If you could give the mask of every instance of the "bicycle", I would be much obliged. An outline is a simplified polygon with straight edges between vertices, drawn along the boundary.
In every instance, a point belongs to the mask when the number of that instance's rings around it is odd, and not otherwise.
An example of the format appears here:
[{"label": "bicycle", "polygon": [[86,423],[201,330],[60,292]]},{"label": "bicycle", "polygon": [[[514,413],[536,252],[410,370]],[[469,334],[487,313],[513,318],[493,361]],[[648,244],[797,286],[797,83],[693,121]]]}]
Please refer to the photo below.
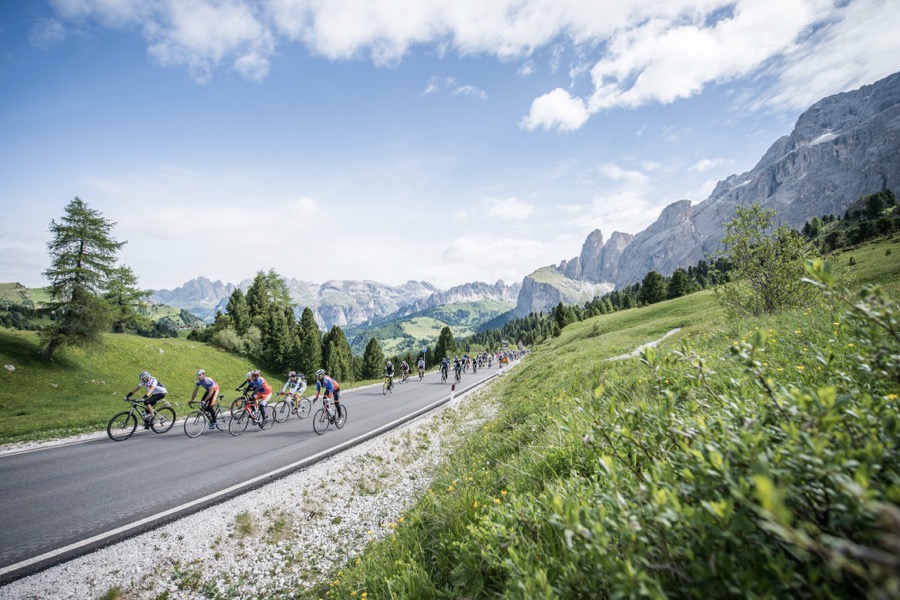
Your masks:
[{"label": "bicycle", "polygon": [[408,371],[403,371],[401,375],[401,384],[407,383],[409,379],[409,376]]},{"label": "bicycle", "polygon": [[383,395],[385,395],[389,392],[392,393],[393,389],[393,381],[391,376],[385,376],[383,386]]},{"label": "bicycle", "polygon": [[233,436],[240,436],[247,428],[251,421],[263,430],[271,428],[275,420],[273,416],[263,419],[257,403],[245,392],[243,397],[235,400],[232,406],[232,416],[228,426],[229,433]]},{"label": "bicycle", "polygon": [[441,370],[441,383],[443,384],[447,382],[448,376],[448,369],[442,367]]},{"label": "bicycle", "polygon": [[[189,413],[184,422],[184,430],[186,435],[191,438],[197,437],[206,429],[212,429],[209,413],[205,409],[205,402],[199,401],[200,408]],[[221,404],[224,394],[219,394],[217,402],[214,409],[215,417],[215,428],[221,431],[227,430],[230,419],[230,412],[221,410]],[[199,403],[193,400],[188,402],[189,406],[193,408]]]},{"label": "bicycle", "polygon": [[[286,398],[276,403],[273,408],[273,415],[275,422],[281,423],[287,420],[291,414],[295,414],[299,419],[305,419],[309,414],[312,407],[312,403],[308,397],[302,397],[295,400]],[[290,396],[291,394],[283,392],[278,392],[278,396]]]},{"label": "bicycle", "polygon": [[164,400],[162,405],[155,408],[154,415],[150,415],[141,398],[137,397],[127,398],[123,399],[131,404],[131,409],[118,413],[111,418],[107,426],[107,435],[114,441],[123,441],[132,436],[137,427],[139,417],[144,424],[158,434],[164,433],[170,430],[175,423],[176,415],[168,401]]},{"label": "bicycle", "polygon": [[424,368],[419,368],[419,380],[420,382],[423,381],[425,373],[425,372]]},{"label": "bicycle", "polygon": [[338,404],[338,415],[329,397],[323,397],[323,407],[316,411],[313,420],[313,426],[314,430],[317,435],[323,435],[333,423],[336,428],[340,429],[344,427],[348,414],[346,406],[342,403]]},{"label": "bicycle", "polygon": [[461,372],[459,369],[455,369],[455,383],[460,383],[462,376],[461,377]]}]

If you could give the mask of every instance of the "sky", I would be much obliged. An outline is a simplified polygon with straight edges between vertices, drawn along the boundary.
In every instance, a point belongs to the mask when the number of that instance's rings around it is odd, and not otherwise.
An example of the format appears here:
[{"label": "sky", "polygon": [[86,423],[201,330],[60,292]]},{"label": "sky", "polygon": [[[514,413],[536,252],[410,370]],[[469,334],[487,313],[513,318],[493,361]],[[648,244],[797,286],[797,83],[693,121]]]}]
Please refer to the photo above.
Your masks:
[{"label": "sky", "polygon": [[263,270],[317,284],[336,279],[369,280],[395,286],[410,280],[427,281],[442,289],[472,281],[514,283],[540,267],[575,257],[590,231],[638,233],[655,221],[664,207],[682,198],[701,203],[720,179],[750,170],[775,140],[789,133],[801,112],[825,96],[870,84],[900,69],[900,5],[894,0],[0,0],[0,281],[47,286],[49,228],[76,195],[114,224],[113,238],[126,242],[118,254],[146,289],[172,289],[197,276],[237,284]]}]

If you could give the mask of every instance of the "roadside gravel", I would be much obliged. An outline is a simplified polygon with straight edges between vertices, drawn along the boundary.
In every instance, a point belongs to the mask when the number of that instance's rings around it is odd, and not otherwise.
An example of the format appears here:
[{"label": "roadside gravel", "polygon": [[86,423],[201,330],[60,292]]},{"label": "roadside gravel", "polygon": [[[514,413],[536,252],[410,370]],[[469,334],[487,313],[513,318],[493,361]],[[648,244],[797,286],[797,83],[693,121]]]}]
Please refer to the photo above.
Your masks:
[{"label": "roadside gravel", "polygon": [[0,599],[14,599],[167,598],[173,600],[213,597],[226,598],[274,598],[327,581],[329,574],[360,553],[368,542],[389,535],[404,514],[428,490],[443,461],[476,427],[494,416],[490,382],[477,390],[461,395],[439,409],[386,434],[256,490],[149,532],[0,587]]}]

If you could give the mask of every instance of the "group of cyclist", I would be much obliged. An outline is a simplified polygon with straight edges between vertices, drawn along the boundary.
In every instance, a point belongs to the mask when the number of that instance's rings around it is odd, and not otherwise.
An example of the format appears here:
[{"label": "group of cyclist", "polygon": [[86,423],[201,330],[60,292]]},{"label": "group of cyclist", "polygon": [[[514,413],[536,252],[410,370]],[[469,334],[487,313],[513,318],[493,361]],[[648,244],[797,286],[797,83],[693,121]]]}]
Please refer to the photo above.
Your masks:
[{"label": "group of cyclist", "polygon": [[[273,393],[273,386],[263,378],[259,370],[254,370],[247,373],[244,381],[235,390],[245,393],[254,407],[259,410],[262,421],[272,418],[267,413],[266,406]],[[201,407],[210,417],[209,429],[216,429],[216,405],[218,401],[220,385],[208,375],[204,369],[197,369],[196,380],[191,399],[193,403],[202,387]],[[144,427],[148,429],[154,417],[156,403],[165,398],[167,393],[165,386],[148,371],[142,371],[139,375],[139,384],[125,396],[128,400],[143,387],[145,390],[142,399],[150,418]],[[327,398],[333,399],[335,411],[340,414],[340,400],[341,396],[339,384],[336,380],[326,374],[324,369],[318,369],[316,373],[316,401],[322,393]],[[292,370],[279,395],[289,396],[293,401],[293,409],[296,410],[301,397],[307,388],[307,383],[303,374]]]}]

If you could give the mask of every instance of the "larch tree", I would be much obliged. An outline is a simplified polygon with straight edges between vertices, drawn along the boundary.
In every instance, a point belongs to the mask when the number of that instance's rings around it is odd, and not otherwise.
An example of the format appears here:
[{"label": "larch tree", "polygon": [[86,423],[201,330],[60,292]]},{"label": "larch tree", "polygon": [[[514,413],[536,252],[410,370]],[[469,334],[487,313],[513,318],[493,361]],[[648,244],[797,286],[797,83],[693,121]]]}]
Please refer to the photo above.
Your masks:
[{"label": "larch tree", "polygon": [[51,358],[57,350],[66,346],[97,343],[110,323],[109,304],[102,296],[115,270],[117,252],[125,244],[110,237],[115,224],[102,216],[100,212],[90,208],[77,196],[65,207],[65,214],[58,223],[51,219],[50,230],[53,239],[47,244],[52,265],[43,273],[50,283],[48,290],[50,300],[45,307],[53,319],[52,323],[40,332],[44,357]]}]

